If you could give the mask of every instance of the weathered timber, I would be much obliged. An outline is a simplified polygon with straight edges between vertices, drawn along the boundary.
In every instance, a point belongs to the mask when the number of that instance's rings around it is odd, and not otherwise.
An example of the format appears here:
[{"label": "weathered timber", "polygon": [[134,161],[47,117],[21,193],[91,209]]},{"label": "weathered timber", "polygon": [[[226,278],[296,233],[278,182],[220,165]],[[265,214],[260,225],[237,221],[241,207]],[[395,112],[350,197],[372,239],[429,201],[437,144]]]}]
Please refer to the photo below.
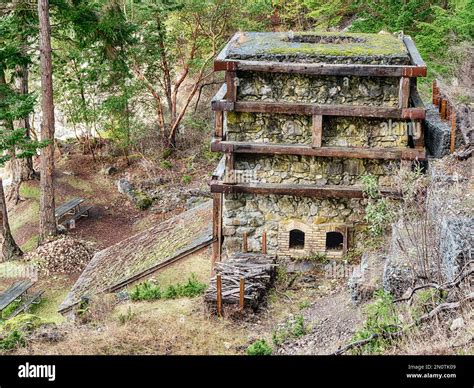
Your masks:
[{"label": "weathered timber", "polygon": [[424,119],[425,115],[425,109],[419,108],[408,108],[369,106],[345,105],[322,105],[306,103],[273,102],[253,101],[243,101],[231,102],[224,100],[220,101],[216,100],[211,103],[213,110],[259,113],[272,113],[293,114],[316,115],[343,116],[370,117],[395,118]]},{"label": "weathered timber", "polygon": [[[268,195],[285,195],[324,198],[364,198],[364,192],[362,186],[330,185],[319,186],[313,185],[283,184],[257,183],[259,184],[245,183],[241,183],[229,185],[219,181],[212,181],[210,186],[213,193],[223,193],[227,194],[238,193]],[[397,191],[387,188],[381,188],[381,194],[388,196],[398,196]]]},{"label": "weathered timber", "polygon": [[214,114],[214,133],[215,137],[223,138],[223,112],[221,111],[215,111]]},{"label": "weathered timber", "polygon": [[401,77],[400,81],[399,92],[399,108],[401,109],[408,108],[410,93],[410,78],[408,77]]},{"label": "weathered timber", "polygon": [[314,148],[305,145],[289,144],[275,144],[261,143],[239,142],[221,141],[215,138],[211,143],[211,150],[217,152],[224,152],[231,148],[232,152],[239,153],[278,155],[301,155],[327,157],[341,157],[396,160],[402,159],[407,160],[424,160],[426,156],[425,148],[381,148],[359,147],[324,147]]},{"label": "weathered timber", "polygon": [[409,53],[412,63],[420,69],[420,76],[426,76],[427,69],[426,68],[426,64],[421,57],[413,41],[410,36],[403,36],[403,41]]},{"label": "weathered timber", "polygon": [[312,147],[317,148],[321,147],[322,142],[323,122],[323,117],[320,115],[313,115],[312,118]]},{"label": "weathered timber", "polygon": [[236,76],[236,72],[234,71],[226,71],[226,75],[225,78],[227,87],[226,100],[231,102],[235,102],[237,99],[237,91],[238,79]]},{"label": "weathered timber", "polygon": [[213,270],[216,261],[220,261],[221,257],[222,230],[222,226],[221,222],[222,218],[222,194],[218,193],[213,193],[213,232],[212,255],[212,268]]},{"label": "weathered timber", "polygon": [[451,117],[451,123],[450,142],[450,153],[453,153],[455,150],[456,129],[456,115],[454,112]]},{"label": "weathered timber", "polygon": [[369,76],[392,77],[399,77],[403,76],[410,77],[425,77],[427,72],[426,66],[397,65],[393,65],[333,64],[309,63],[296,63],[268,61],[230,60],[215,60],[214,65],[214,71],[231,70],[261,72],[267,72],[290,73],[314,75]]},{"label": "weathered timber", "polygon": [[209,287],[204,295],[204,299],[210,309],[215,310],[218,294],[221,289],[221,294],[222,304],[231,304],[253,308],[257,308],[264,299],[268,290],[271,286],[275,276],[275,257],[270,255],[264,255],[256,253],[237,253],[227,260],[216,264],[216,275],[211,279]]}]

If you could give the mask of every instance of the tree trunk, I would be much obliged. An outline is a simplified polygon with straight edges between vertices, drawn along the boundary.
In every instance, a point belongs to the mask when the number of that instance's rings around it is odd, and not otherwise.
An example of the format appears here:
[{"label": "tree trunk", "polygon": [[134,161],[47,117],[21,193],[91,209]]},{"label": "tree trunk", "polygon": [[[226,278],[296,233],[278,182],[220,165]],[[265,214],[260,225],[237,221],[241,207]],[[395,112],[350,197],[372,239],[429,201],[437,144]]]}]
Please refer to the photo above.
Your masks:
[{"label": "tree trunk", "polygon": [[42,97],[42,110],[41,139],[50,141],[49,145],[41,150],[40,165],[40,241],[45,241],[48,237],[57,233],[55,214],[54,181],[53,177],[54,173],[54,107],[53,98],[52,67],[49,12],[49,0],[38,0],[38,8],[40,36],[40,55],[41,75]]},{"label": "tree trunk", "polygon": [[[18,90],[21,94],[26,96],[29,92],[29,88],[28,84],[29,80],[29,70],[28,65],[24,65],[17,68],[17,72],[16,85]],[[36,174],[34,170],[33,161],[33,157],[27,157],[18,161],[20,166],[20,177],[22,181],[32,180],[36,178]],[[26,129],[25,137],[30,138],[31,128],[29,118],[29,114],[26,114],[23,118],[19,120],[18,127]],[[22,50],[26,51],[27,49],[26,45],[23,45]]]},{"label": "tree trunk", "polygon": [[24,254],[16,243],[11,233],[8,216],[8,211],[7,209],[5,195],[3,187],[3,181],[0,176],[0,203],[2,219],[2,225],[1,238],[2,236],[1,247],[2,257],[4,261],[19,258]]}]

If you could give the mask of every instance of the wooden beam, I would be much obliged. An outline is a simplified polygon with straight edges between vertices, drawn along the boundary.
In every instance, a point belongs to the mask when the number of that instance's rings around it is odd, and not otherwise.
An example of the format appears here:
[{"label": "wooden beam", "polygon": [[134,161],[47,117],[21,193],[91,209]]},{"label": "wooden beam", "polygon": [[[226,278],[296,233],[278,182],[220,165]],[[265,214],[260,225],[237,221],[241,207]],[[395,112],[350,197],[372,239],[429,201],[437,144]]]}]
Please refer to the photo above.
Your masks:
[{"label": "wooden beam", "polygon": [[214,271],[215,263],[221,260],[221,252],[222,230],[222,194],[218,193],[213,193],[213,237],[214,239],[212,247],[212,259],[211,268],[212,272]]},{"label": "wooden beam", "polygon": [[408,108],[409,99],[410,95],[410,78],[408,77],[401,77],[400,79],[399,92],[399,108],[401,109]]},{"label": "wooden beam", "polygon": [[[329,185],[320,186],[312,185],[284,184],[270,184],[266,183],[252,184],[245,184],[241,183],[233,185],[229,185],[216,181],[211,181],[211,192],[216,193],[223,193],[227,194],[236,193],[242,193],[268,195],[288,195],[302,197],[333,198],[364,198],[363,188],[359,186]],[[387,195],[398,196],[397,192],[391,189],[381,188],[381,194]]]},{"label": "wooden beam", "polygon": [[213,110],[259,113],[272,113],[291,114],[314,115],[345,116],[395,118],[424,119],[425,115],[425,108],[407,108],[401,109],[397,107],[369,106],[345,105],[323,105],[304,103],[274,102],[256,101],[241,101],[235,102],[223,100],[217,101],[211,103]]},{"label": "wooden beam", "polygon": [[223,136],[223,111],[215,111],[214,114],[214,136],[220,138],[224,137]]},{"label": "wooden beam", "polygon": [[409,160],[414,159],[423,160],[426,156],[424,148],[382,148],[360,147],[327,147],[313,148],[309,146],[293,144],[277,144],[259,143],[239,142],[221,141],[215,138],[211,143],[211,150],[215,152],[223,152],[231,146],[234,153],[240,153],[278,155],[300,155],[322,157],[336,157],[347,158],[370,159],[398,160],[403,159]]},{"label": "wooden beam", "polygon": [[245,302],[245,278],[241,276],[240,281],[239,299],[239,303],[240,311],[243,312],[244,310],[245,304],[244,300]]},{"label": "wooden beam", "polygon": [[250,60],[235,60],[216,60],[214,63],[214,70],[219,71],[228,70],[237,71],[286,73],[293,74],[351,76],[399,77],[404,76],[411,77],[426,76],[427,71],[425,66],[401,65],[375,65],[353,64],[332,64],[310,63],[296,63],[286,62]]},{"label": "wooden beam", "polygon": [[426,76],[426,64],[423,60],[416,47],[411,37],[409,36],[403,36],[403,41],[408,51],[413,65],[414,65],[420,69],[424,69],[424,75],[422,76]]},{"label": "wooden beam", "polygon": [[322,123],[323,117],[322,115],[313,115],[312,118],[312,147],[317,148],[321,147],[322,143],[322,135],[323,127]]},{"label": "wooden beam", "polygon": [[237,89],[238,79],[236,76],[236,72],[234,71],[226,71],[226,77],[225,75],[227,89],[226,98],[227,101],[231,102],[235,102],[237,99]]},{"label": "wooden beam", "polygon": [[455,150],[456,131],[456,114],[454,111],[451,117],[451,123],[450,142],[450,153],[453,153]]},{"label": "wooden beam", "polygon": [[242,252],[246,253],[247,251],[248,253],[248,237],[247,232],[245,232],[243,233],[242,244]]},{"label": "wooden beam", "polygon": [[446,103],[447,103],[446,99],[442,98],[441,97],[440,114],[441,119],[446,119]]}]

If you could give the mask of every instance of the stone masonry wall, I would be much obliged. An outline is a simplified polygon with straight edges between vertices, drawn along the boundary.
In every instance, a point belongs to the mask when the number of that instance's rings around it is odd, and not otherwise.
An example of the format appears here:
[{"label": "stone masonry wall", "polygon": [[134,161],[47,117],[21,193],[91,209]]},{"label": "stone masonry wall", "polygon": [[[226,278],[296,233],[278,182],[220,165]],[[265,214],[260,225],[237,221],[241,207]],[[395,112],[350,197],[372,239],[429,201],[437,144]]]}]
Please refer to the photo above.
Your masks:
[{"label": "stone masonry wall", "polygon": [[253,72],[237,72],[239,83],[237,100],[242,101],[294,102],[301,103],[332,104],[380,106],[394,107],[398,106],[399,78],[395,77],[324,76],[296,74]]},{"label": "stone masonry wall", "polygon": [[390,162],[373,159],[339,158],[315,157],[291,155],[251,155],[237,154],[235,162],[235,169],[246,183],[270,183],[320,185],[361,185],[361,175],[370,174],[378,177],[380,186],[390,186],[392,174],[398,168],[399,163],[394,161]]},{"label": "stone masonry wall", "polygon": [[270,195],[225,194],[223,204],[223,248],[224,254],[241,251],[242,237],[245,232],[248,236],[248,246],[250,251],[261,251],[261,238],[264,230],[267,234],[267,245],[269,253],[285,253],[284,241],[287,240],[287,234],[293,223],[299,229],[307,232],[307,241],[304,252],[296,252],[300,254],[308,255],[312,252],[320,251],[319,247],[325,244],[321,231],[331,231],[344,226],[355,227],[364,217],[363,199],[323,199],[302,197]]},{"label": "stone masonry wall", "polygon": [[[225,126],[227,135],[226,139],[230,141],[243,141],[259,143],[288,144],[296,144],[307,145],[311,144],[311,132],[312,120],[311,116],[300,115],[226,112]],[[408,122],[370,118],[353,118],[324,116],[323,121],[323,129],[322,146],[350,146],[373,147],[406,147],[408,142]]]}]

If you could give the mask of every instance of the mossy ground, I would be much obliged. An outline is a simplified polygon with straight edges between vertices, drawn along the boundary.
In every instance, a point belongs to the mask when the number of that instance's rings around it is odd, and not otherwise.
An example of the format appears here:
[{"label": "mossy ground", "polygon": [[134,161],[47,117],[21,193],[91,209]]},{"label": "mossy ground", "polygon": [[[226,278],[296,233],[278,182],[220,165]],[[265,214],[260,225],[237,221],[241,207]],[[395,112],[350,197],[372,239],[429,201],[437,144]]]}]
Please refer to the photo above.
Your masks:
[{"label": "mossy ground", "polygon": [[[303,55],[311,57],[339,56],[344,57],[356,57],[360,56],[377,57],[400,57],[409,60],[406,48],[402,40],[391,34],[385,33],[378,34],[358,33],[315,31],[311,32],[281,33],[246,33],[236,42],[231,47],[228,53],[228,57],[238,59],[239,57],[246,58],[254,56],[288,55],[293,56]],[[315,36],[320,36],[324,38],[342,38],[347,37],[348,39],[339,43],[323,42],[325,43],[314,42],[302,42],[295,39],[302,36],[308,37]]]}]

